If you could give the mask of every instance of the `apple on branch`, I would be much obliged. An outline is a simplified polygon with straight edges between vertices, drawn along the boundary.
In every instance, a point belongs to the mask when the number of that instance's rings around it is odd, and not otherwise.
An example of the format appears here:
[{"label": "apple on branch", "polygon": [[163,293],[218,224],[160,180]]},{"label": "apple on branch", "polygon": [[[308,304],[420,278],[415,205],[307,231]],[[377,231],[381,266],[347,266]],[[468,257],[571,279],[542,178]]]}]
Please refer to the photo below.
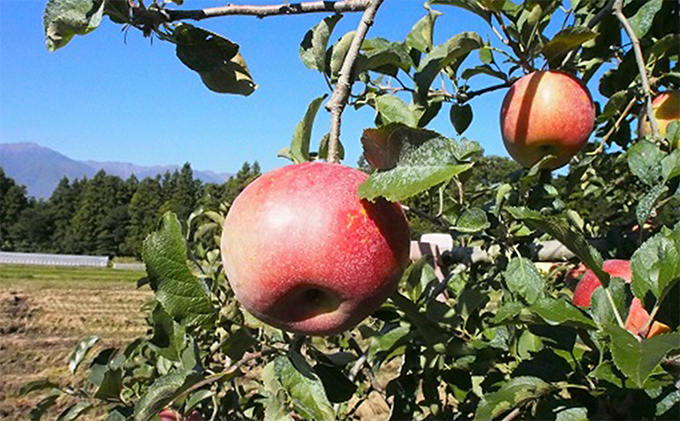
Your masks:
[{"label": "apple on branch", "polygon": [[[656,321],[653,322],[647,333],[644,329],[650,317],[650,315],[643,306],[641,301],[636,297],[632,301],[626,321],[626,329],[635,334],[644,337],[650,337],[670,331],[669,326]],[[591,306],[591,297],[593,293],[601,284],[596,275],[590,270],[586,270],[575,289],[572,301],[577,306],[586,308]],[[612,259],[604,262],[603,269],[612,277],[618,277],[623,279],[627,283],[632,283],[632,273],[630,267],[629,261]]]},{"label": "apple on branch", "polygon": [[[652,100],[652,106],[661,136],[666,136],[667,126],[674,120],[680,120],[680,91],[669,91],[661,93]],[[640,138],[651,134],[652,130],[644,109],[643,109],[638,120],[638,134]],[[676,145],[672,145],[676,148],[680,148],[680,140]]]},{"label": "apple on branch", "polygon": [[586,143],[594,127],[595,109],[591,96],[587,88],[575,77],[559,71],[536,71],[525,76],[515,82],[508,91],[502,104],[500,117],[502,137],[506,148],[511,157],[520,164],[528,168],[532,166],[548,155],[553,155],[555,159],[545,164],[545,168],[554,169],[565,165]]},{"label": "apple on branch", "polygon": [[376,310],[395,289],[408,261],[410,243],[408,222],[399,204],[380,199],[373,203],[358,197],[358,187],[368,176],[361,171],[337,164],[315,162],[286,166],[265,174],[249,185],[235,200],[224,222],[221,244],[221,249],[225,272],[238,300],[252,314],[267,323],[289,331],[313,335],[327,335],[343,331],[355,325]]}]

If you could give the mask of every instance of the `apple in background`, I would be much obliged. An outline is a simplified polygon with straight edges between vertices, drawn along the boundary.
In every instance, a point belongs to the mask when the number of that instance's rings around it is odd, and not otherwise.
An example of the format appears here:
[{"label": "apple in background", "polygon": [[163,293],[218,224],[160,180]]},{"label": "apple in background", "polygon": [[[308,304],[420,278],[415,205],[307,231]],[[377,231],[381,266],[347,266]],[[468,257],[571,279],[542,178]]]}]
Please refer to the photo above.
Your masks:
[{"label": "apple in background", "polygon": [[[662,136],[666,136],[666,130],[668,125],[674,120],[680,119],[680,91],[667,91],[660,94],[653,99],[652,104],[659,129]],[[638,136],[643,137],[651,134],[652,130],[644,109],[643,109],[638,120]],[[680,141],[673,147],[680,148]]]},{"label": "apple in background", "polygon": [[158,415],[161,421],[180,421],[181,419],[179,413],[170,409],[163,409]]},{"label": "apple in background", "polygon": [[502,104],[500,117],[502,137],[507,151],[515,161],[527,168],[532,166],[548,155],[554,155],[556,159],[546,164],[546,168],[553,169],[565,165],[586,143],[594,127],[595,109],[591,96],[587,88],[575,77],[559,71],[536,71],[525,76],[515,82],[506,95]]},{"label": "apple in background", "polygon": [[[644,332],[643,330],[650,316],[638,298],[634,298],[631,304],[626,322],[626,328],[631,332],[637,335],[645,337],[651,337],[671,330],[668,326],[655,320],[648,332]],[[601,284],[596,275],[590,270],[586,270],[583,276],[575,288],[573,299],[573,303],[580,307],[590,307],[592,294]],[[628,260],[606,260],[603,265],[603,269],[612,277],[618,277],[624,279],[626,283],[632,282],[632,274]]]},{"label": "apple in background", "polygon": [[410,243],[408,222],[399,204],[380,199],[374,203],[358,198],[358,187],[368,176],[361,171],[337,164],[315,162],[286,166],[265,174],[249,185],[235,200],[224,222],[221,244],[222,259],[227,277],[237,298],[246,309],[264,322],[289,331],[312,335],[326,335],[340,332],[353,326],[375,311],[395,289],[408,261]]}]

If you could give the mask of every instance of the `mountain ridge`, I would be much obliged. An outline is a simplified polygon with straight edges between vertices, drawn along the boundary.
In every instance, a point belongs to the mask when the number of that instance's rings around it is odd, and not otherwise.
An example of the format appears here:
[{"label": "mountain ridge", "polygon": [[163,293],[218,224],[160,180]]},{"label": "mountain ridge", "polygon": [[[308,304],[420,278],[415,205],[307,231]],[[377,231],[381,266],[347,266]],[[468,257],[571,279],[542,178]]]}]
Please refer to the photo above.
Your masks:
[{"label": "mountain ridge", "polygon": [[[18,183],[26,186],[28,195],[40,199],[49,198],[59,182],[64,177],[68,177],[70,181],[79,178],[92,178],[98,171],[103,170],[110,175],[115,175],[125,179],[129,178],[133,174],[140,180],[144,178],[163,174],[167,171],[171,172],[181,169],[181,165],[160,165],[144,166],[125,162],[88,160],[84,161],[75,160],[52,149],[33,142],[23,142],[19,143],[0,143],[0,164],[7,176],[12,178]],[[220,173],[209,170],[197,170],[192,168],[195,178],[205,183],[216,183],[220,184],[226,181],[232,174],[228,173]]]}]

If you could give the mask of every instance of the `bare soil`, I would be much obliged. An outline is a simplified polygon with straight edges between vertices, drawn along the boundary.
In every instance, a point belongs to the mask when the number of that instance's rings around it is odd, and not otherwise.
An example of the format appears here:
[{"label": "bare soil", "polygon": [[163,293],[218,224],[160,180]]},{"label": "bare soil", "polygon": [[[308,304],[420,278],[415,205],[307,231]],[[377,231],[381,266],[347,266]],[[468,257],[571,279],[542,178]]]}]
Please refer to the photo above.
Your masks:
[{"label": "bare soil", "polygon": [[[77,342],[90,335],[98,335],[102,340],[91,353],[90,358],[105,347],[121,346],[145,332],[143,305],[152,297],[148,289],[137,290],[135,283],[124,278],[129,274],[121,275],[121,281],[112,280],[115,276],[110,269],[104,272],[108,280],[84,279],[65,279],[57,268],[44,276],[40,269],[26,279],[3,279],[0,283],[0,380],[0,420],[27,420],[31,409],[44,397],[44,393],[36,392],[23,396],[18,395],[21,386],[31,381],[46,379],[63,386],[71,385],[83,379],[71,375],[67,366],[68,358]],[[55,419],[61,409],[65,408],[70,402],[60,399],[56,408],[48,413],[43,419]],[[89,419],[97,419],[96,413]],[[4,267],[0,266],[0,272],[4,271]]]}]

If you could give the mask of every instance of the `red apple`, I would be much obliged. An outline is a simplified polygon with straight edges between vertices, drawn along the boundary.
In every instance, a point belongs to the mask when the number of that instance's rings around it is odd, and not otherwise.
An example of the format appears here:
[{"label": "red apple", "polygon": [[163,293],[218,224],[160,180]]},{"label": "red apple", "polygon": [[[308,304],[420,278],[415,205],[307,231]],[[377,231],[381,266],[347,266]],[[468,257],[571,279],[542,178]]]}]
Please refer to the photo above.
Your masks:
[{"label": "red apple", "polygon": [[408,224],[399,204],[380,199],[374,203],[358,198],[358,186],[368,177],[364,172],[337,164],[315,162],[287,166],[267,173],[250,184],[235,200],[224,222],[221,247],[225,272],[238,300],[250,312],[263,321],[279,328],[310,335],[328,335],[348,329],[375,311],[395,289],[408,261],[410,241]]},{"label": "red apple", "polygon": [[[649,337],[670,331],[670,327],[660,322],[653,322],[649,332],[645,332],[644,328],[650,316],[638,298],[634,298],[631,304],[626,322],[626,328],[631,332],[640,336]],[[591,270],[587,270],[575,288],[573,299],[574,304],[580,307],[590,307],[592,294],[601,284],[598,278]],[[603,269],[612,277],[618,277],[623,279],[628,283],[632,282],[632,274],[628,260],[606,260],[603,265]]]},{"label": "red apple", "polygon": [[163,409],[158,415],[161,421],[180,421],[181,419],[180,415],[177,412],[170,409]]},{"label": "red apple", "polygon": [[500,116],[502,137],[507,150],[513,159],[525,167],[531,167],[547,155],[554,155],[556,159],[546,164],[546,168],[553,169],[565,165],[586,143],[594,127],[595,109],[591,96],[587,88],[575,77],[559,71],[536,71],[525,76],[514,83],[504,98]]},{"label": "red apple", "polygon": [[[674,120],[680,120],[680,91],[667,91],[660,94],[653,99],[652,105],[659,130],[662,136],[666,136],[666,130],[668,125]],[[642,137],[652,134],[651,126],[646,116],[645,110],[643,109],[638,120],[638,135]],[[674,147],[680,148],[680,140]]]}]

